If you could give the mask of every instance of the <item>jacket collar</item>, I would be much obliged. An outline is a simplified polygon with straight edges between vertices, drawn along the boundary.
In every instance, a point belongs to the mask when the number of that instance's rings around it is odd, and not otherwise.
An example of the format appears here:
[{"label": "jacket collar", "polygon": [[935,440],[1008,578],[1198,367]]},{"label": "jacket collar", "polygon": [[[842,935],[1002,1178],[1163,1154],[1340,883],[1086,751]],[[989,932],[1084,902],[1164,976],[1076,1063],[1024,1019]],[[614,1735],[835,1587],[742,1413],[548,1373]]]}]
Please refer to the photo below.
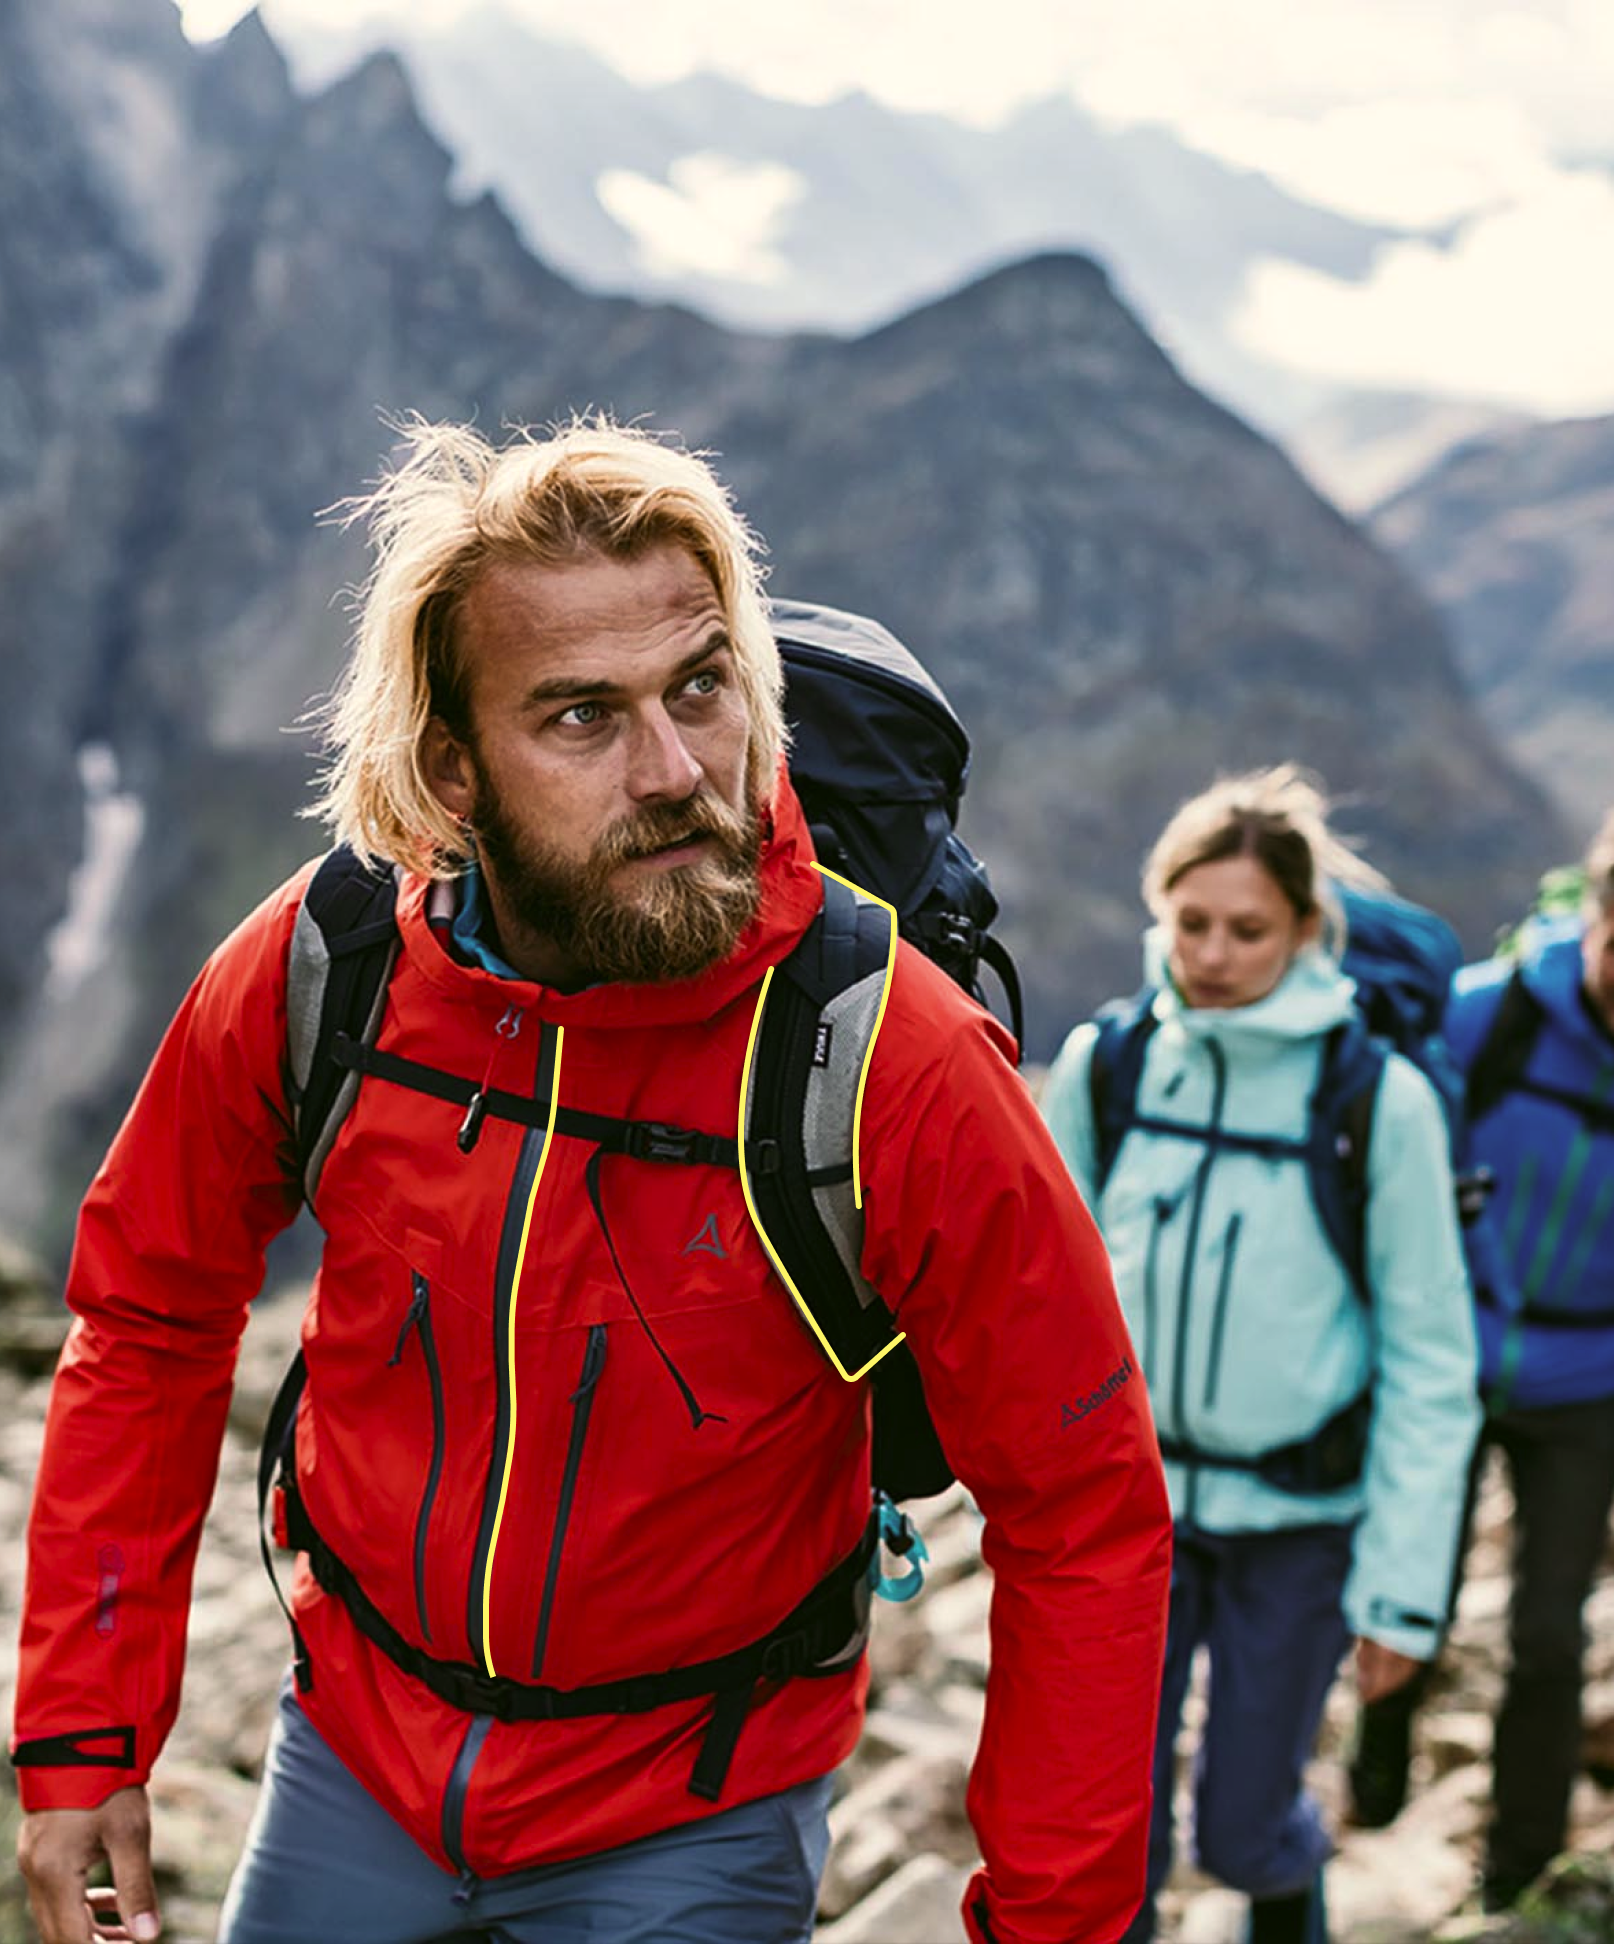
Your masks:
[{"label": "jacket collar", "polygon": [[763,809],[764,834],[760,864],[761,896],[758,912],[726,960],[691,979],[652,984],[604,983],[571,993],[457,962],[426,917],[432,881],[411,873],[403,877],[397,909],[403,950],[411,965],[452,1003],[502,1007],[513,1003],[559,1025],[611,1029],[694,1022],[710,1018],[748,990],[791,951],[822,904],[822,884],[804,814],[783,768],[771,804]]}]

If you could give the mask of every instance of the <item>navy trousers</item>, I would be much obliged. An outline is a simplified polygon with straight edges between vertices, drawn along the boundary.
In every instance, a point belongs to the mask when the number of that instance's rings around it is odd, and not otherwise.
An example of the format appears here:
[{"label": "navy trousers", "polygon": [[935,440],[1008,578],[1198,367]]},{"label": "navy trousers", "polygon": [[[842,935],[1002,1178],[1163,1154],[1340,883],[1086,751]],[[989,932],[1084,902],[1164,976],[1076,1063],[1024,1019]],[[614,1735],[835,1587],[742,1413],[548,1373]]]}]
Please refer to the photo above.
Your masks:
[{"label": "navy trousers", "polygon": [[1146,1898],[1122,1944],[1149,1944],[1155,1934],[1155,1900],[1172,1867],[1175,1749],[1195,1655],[1202,1646],[1208,1651],[1208,1713],[1194,1768],[1194,1851],[1201,1867],[1256,1899],[1288,1895],[1310,1886],[1333,1846],[1318,1807],[1303,1781],[1328,1693],[1350,1641],[1340,1599],[1350,1563],[1353,1532],[1347,1526],[1321,1525],[1274,1533],[1211,1534],[1181,1524],[1176,1528],[1167,1644],[1156,1747]]},{"label": "navy trousers", "polygon": [[[1504,1452],[1514,1502],[1508,1672],[1494,1735],[1494,1812],[1488,1832],[1484,1877],[1512,1892],[1535,1878],[1565,1845],[1573,1786],[1581,1758],[1585,1605],[1603,1559],[1614,1496],[1614,1398],[1507,1409],[1487,1415],[1475,1457],[1452,1597],[1455,1608],[1483,1463],[1492,1446]],[[1413,1717],[1429,1692],[1426,1674],[1363,1711],[1361,1735],[1369,1756],[1383,1762],[1385,1750],[1406,1751]]]},{"label": "navy trousers", "polygon": [[439,1867],[374,1800],[331,1751],[291,1695],[283,1690],[255,1818],[223,1910],[218,1944],[452,1944],[804,1944],[812,1935],[819,1879],[827,1852],[830,1778],[824,1777],[592,1857],[469,1882]]}]

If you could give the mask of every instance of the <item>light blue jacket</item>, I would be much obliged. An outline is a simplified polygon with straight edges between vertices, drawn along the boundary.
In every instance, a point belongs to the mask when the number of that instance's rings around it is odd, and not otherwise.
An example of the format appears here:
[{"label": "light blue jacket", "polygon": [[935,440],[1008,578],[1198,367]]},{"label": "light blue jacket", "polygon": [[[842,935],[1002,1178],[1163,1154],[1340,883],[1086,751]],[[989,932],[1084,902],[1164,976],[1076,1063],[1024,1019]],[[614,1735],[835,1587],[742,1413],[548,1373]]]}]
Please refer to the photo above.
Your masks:
[{"label": "light blue jacket", "polygon": [[[1047,1121],[1106,1238],[1124,1311],[1137,1344],[1161,1435],[1232,1456],[1252,1456],[1307,1437],[1371,1384],[1374,1400],[1366,1465],[1358,1483],[1326,1496],[1282,1492],[1250,1472],[1171,1462],[1166,1469],[1175,1518],[1209,1531],[1246,1532],[1359,1520],[1344,1607],[1351,1630],[1421,1659],[1433,1655],[1445,1617],[1468,1462],[1479,1422],[1474,1328],[1454,1202],[1445,1119],[1432,1087],[1409,1061],[1390,1055],[1380,1085],[1367,1164],[1366,1262],[1374,1300],[1365,1309],[1319,1223],[1304,1163],[1129,1129],[1099,1191],[1089,1073],[1095,1027],[1073,1031],[1053,1065],[1041,1100]],[[1157,1020],[1139,1084],[1138,1112],[1201,1125],[1212,1123],[1219,1090],[1221,1125],[1240,1132],[1302,1139],[1327,1034],[1351,1013],[1353,984],[1318,947],[1301,951],[1274,992],[1246,1008],[1188,1009],[1165,978],[1163,941],[1153,932],[1145,941]]]}]

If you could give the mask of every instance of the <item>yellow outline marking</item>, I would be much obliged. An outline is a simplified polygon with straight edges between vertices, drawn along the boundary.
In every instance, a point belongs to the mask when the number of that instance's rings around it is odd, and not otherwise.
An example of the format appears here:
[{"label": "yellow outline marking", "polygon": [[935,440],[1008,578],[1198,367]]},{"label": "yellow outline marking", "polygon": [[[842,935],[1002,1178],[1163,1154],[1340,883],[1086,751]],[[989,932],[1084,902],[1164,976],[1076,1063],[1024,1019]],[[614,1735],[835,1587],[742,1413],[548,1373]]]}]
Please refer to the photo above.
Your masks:
[{"label": "yellow outline marking", "polygon": [[[747,1108],[749,1083],[763,1010],[775,967],[767,968],[750,1030],[742,1072],[739,1111],[738,1141],[740,1182],[750,1219],[775,1268],[839,1375],[847,1382],[856,1382],[906,1338],[902,1331],[857,1370],[848,1372],[796,1285],[761,1222],[751,1192],[746,1161]],[[891,945],[885,987],[860,1079],[854,1116],[853,1146],[854,1184],[858,1182],[857,1155],[863,1088],[873,1047],[884,1013],[896,951],[896,910],[884,900],[875,900],[885,906],[892,918]],[[816,868],[857,892],[860,888],[815,864]],[[861,1208],[861,1196],[856,1192],[856,1204]]]},{"label": "yellow outline marking", "polygon": [[512,1469],[517,1427],[517,1394],[515,1352],[515,1318],[523,1265],[536,1200],[551,1146],[557,1109],[564,1035],[564,1027],[557,1026],[551,1100],[543,1147],[527,1204],[510,1291],[507,1351],[509,1375],[510,1415],[504,1468],[484,1576],[482,1603],[483,1657],[489,1677],[497,1675],[491,1656],[491,1581]]}]

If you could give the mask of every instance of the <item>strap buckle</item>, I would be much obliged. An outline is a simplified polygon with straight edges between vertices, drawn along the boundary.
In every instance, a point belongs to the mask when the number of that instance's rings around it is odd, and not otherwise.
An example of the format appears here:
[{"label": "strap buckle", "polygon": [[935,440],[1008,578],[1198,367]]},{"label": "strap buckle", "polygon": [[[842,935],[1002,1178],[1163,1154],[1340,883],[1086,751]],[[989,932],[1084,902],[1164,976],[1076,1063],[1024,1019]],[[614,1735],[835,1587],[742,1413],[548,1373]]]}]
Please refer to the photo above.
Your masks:
[{"label": "strap buckle", "polygon": [[799,1627],[777,1636],[768,1642],[762,1653],[760,1672],[762,1678],[785,1680],[803,1673],[810,1663],[812,1656],[812,1643],[807,1627]]},{"label": "strap buckle", "polygon": [[702,1137],[698,1131],[658,1122],[633,1122],[628,1125],[623,1150],[633,1158],[655,1162],[688,1164],[695,1159],[698,1144]]}]

